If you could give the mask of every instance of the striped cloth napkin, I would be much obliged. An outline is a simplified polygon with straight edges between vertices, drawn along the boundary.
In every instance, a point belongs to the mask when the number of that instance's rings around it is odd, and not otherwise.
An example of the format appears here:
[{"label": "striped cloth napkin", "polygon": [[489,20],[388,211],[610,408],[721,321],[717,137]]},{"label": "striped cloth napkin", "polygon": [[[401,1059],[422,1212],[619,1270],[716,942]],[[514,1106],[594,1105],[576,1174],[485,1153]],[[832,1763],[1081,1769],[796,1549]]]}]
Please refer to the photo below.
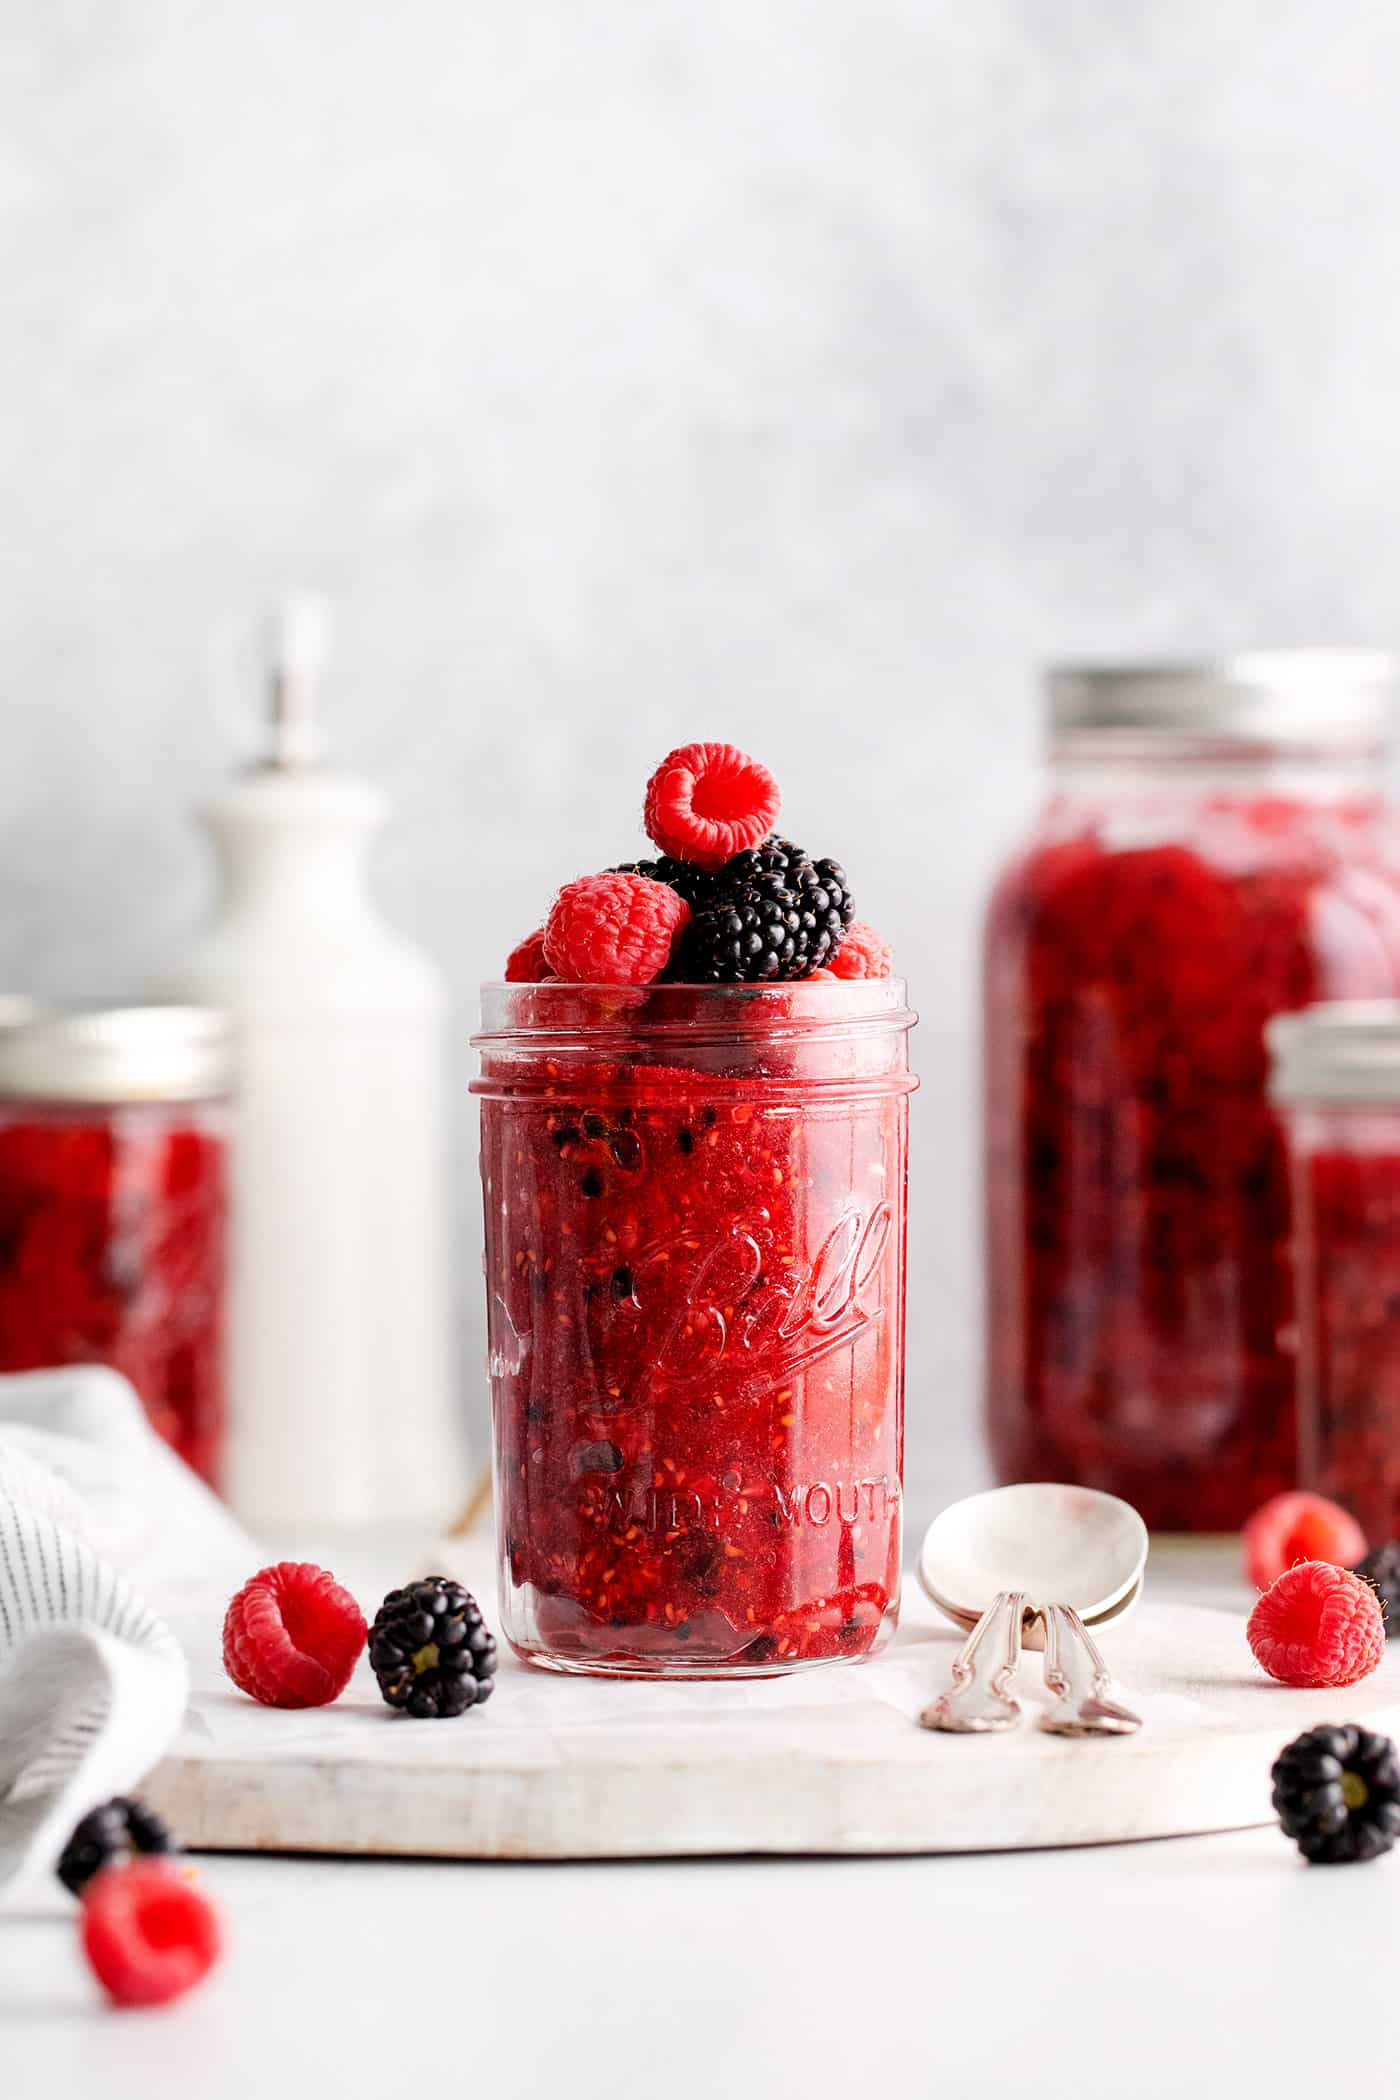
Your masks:
[{"label": "striped cloth napkin", "polygon": [[0,1378],[0,1906],[19,1897],[31,1877],[50,1871],[78,1819],[99,1802],[134,1789],[162,1756],[181,1724],[190,1688],[187,1661],[162,1616],[223,1578],[231,1590],[247,1574],[255,1550],[218,1501],[151,1430],[132,1386],[108,1369],[76,1367]]}]

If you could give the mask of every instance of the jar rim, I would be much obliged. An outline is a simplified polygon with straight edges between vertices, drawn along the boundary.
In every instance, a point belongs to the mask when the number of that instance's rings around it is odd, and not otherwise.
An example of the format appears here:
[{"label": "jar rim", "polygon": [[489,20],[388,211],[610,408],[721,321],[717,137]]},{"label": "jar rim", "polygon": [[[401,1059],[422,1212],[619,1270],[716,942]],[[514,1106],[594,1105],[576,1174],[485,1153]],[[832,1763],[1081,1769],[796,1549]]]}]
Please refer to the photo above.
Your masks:
[{"label": "jar rim", "polygon": [[481,986],[481,1028],[470,1040],[476,1048],[563,1035],[575,1040],[630,1035],[695,1037],[712,1032],[729,1041],[870,1028],[908,1030],[918,1018],[908,1006],[906,981],[893,978],[848,980],[810,979],[776,983],[695,985],[667,982],[640,986],[574,983],[560,980],[529,984],[488,981]]},{"label": "jar rim", "polygon": [[1380,750],[1390,735],[1400,677],[1400,658],[1385,650],[1355,646],[1248,650],[1197,660],[1057,665],[1046,672],[1051,748],[1076,753],[1097,744],[1114,751],[1125,736],[1167,748],[1179,741],[1230,745],[1245,751],[1279,746],[1324,751]]}]

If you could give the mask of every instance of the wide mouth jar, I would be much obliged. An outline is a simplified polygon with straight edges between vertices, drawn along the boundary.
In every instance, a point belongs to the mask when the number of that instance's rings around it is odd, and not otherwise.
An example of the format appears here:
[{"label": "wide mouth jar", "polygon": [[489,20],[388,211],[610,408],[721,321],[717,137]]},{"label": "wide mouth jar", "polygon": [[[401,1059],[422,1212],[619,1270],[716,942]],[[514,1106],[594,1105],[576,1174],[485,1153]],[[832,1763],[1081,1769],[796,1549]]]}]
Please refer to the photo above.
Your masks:
[{"label": "wide mouth jar", "polygon": [[518,1652],[547,1667],[617,1675],[755,1675],[872,1653],[892,1632],[898,1607],[901,1483],[909,1009],[899,980],[752,986],[485,986],[481,1035],[482,1164],[502,1625]]},{"label": "wide mouth jar", "polygon": [[1113,1490],[1158,1529],[1225,1530],[1296,1479],[1292,1204],[1283,1130],[1268,1090],[1267,1024],[1308,1002],[1384,998],[1400,993],[1400,856],[1385,780],[1397,685],[1397,659],[1378,649],[1259,650],[1192,661],[1066,666],[1050,672],[1047,697],[1048,793],[1033,828],[1001,871],[989,904],[983,954],[986,1406],[995,1467],[1003,1480],[1069,1479]]}]

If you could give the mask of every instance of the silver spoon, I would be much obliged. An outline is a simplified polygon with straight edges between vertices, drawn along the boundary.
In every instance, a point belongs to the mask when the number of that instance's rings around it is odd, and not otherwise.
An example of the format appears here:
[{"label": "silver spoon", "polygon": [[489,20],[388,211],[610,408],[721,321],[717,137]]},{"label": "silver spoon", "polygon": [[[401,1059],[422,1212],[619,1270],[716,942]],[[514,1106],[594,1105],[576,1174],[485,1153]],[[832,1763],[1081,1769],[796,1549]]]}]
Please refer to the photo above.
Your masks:
[{"label": "silver spoon", "polygon": [[1140,1588],[1148,1552],[1148,1535],[1141,1516],[1128,1503],[1100,1491],[1061,1484],[1022,1483],[966,1498],[945,1509],[928,1528],[917,1563],[920,1581],[936,1606],[956,1622],[973,1625],[1000,1591],[1021,1589],[1037,1609],[1042,1600],[1068,1603],[1088,1626],[1122,1614]]},{"label": "silver spoon", "polygon": [[1022,1710],[1011,1689],[1020,1659],[1026,1599],[1020,1592],[1001,1592],[976,1624],[953,1663],[951,1688],[921,1714],[921,1725],[944,1732],[981,1733],[1001,1731],[1018,1723]]},{"label": "silver spoon", "polygon": [[921,1717],[927,1727],[978,1731],[1012,1725],[1019,1713],[1010,1691],[1021,1639],[1012,1655],[1005,1621],[1013,1596],[1021,1599],[1026,1645],[1046,1646],[1046,1681],[1056,1699],[1040,1720],[1049,1732],[1122,1733],[1141,1724],[1112,1694],[1109,1673],[1084,1628],[1126,1615],[1141,1593],[1148,1550],[1147,1529],[1132,1506],[1102,1492],[1059,1484],[1029,1483],[995,1490],[954,1504],[930,1525],[918,1559],[919,1580],[940,1611],[972,1634],[955,1662],[953,1687]]},{"label": "silver spoon", "polygon": [[1111,1675],[1097,1647],[1075,1610],[1061,1603],[1044,1606],[1041,1616],[1045,1631],[1044,1681],[1054,1696],[1054,1703],[1039,1716],[1039,1726],[1045,1731],[1069,1736],[1135,1733],[1142,1725],[1140,1717],[1115,1697]]}]

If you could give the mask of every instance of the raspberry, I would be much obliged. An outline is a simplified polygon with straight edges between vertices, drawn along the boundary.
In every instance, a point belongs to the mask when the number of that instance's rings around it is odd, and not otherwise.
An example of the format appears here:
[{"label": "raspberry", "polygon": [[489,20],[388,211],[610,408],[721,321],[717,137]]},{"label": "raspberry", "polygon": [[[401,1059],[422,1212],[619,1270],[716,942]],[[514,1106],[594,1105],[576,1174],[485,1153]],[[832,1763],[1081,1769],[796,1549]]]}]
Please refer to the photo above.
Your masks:
[{"label": "raspberry", "polygon": [[852,920],[830,965],[833,974],[842,980],[888,978],[892,975],[892,952],[889,946],[873,927],[860,920]]},{"label": "raspberry", "polygon": [[1357,1522],[1337,1504],[1315,1493],[1295,1491],[1277,1494],[1260,1506],[1243,1526],[1242,1545],[1246,1577],[1257,1590],[1267,1589],[1286,1569],[1303,1560],[1322,1561],[1349,1568],[1364,1557],[1367,1541]]},{"label": "raspberry", "polygon": [[661,883],[631,873],[603,873],[572,882],[562,889],[547,920],[544,936],[545,957],[561,977],[575,982],[607,984],[645,984],[653,982],[667,965],[677,936],[690,919],[690,907],[676,891]]},{"label": "raspberry", "polygon": [[647,833],[664,854],[704,868],[717,868],[740,852],[758,845],[771,832],[780,811],[780,795],[775,779],[764,766],[729,744],[695,742],[672,751],[656,769],[646,789],[644,820]]},{"label": "raspberry", "polygon": [[1303,1561],[1285,1571],[1257,1601],[1248,1621],[1247,1636],[1256,1661],[1277,1681],[1293,1686],[1336,1687],[1353,1684],[1376,1670],[1384,1652],[1385,1636],[1382,1610],[1373,1588],[1357,1575],[1322,1560]]},{"label": "raspberry", "polygon": [[106,1867],[90,1881],[83,1895],[80,1928],[83,1947],[89,1962],[109,1997],[120,2006],[164,2004],[188,1991],[206,1975],[222,1950],[218,1917],[206,1896],[182,1875],[155,1860]]},{"label": "raspberry", "polygon": [[328,1704],[344,1690],[366,1641],[367,1624],[354,1598],[326,1571],[314,1565],[286,1562],[262,1569],[231,1599],[223,1627],[223,1658],[226,1671],[236,1685],[261,1703],[282,1708],[301,1708]]},{"label": "raspberry", "polygon": [[507,960],[504,975],[506,983],[534,983],[548,981],[555,975],[546,961],[544,951],[544,930],[540,929],[532,933],[514,947]]}]

